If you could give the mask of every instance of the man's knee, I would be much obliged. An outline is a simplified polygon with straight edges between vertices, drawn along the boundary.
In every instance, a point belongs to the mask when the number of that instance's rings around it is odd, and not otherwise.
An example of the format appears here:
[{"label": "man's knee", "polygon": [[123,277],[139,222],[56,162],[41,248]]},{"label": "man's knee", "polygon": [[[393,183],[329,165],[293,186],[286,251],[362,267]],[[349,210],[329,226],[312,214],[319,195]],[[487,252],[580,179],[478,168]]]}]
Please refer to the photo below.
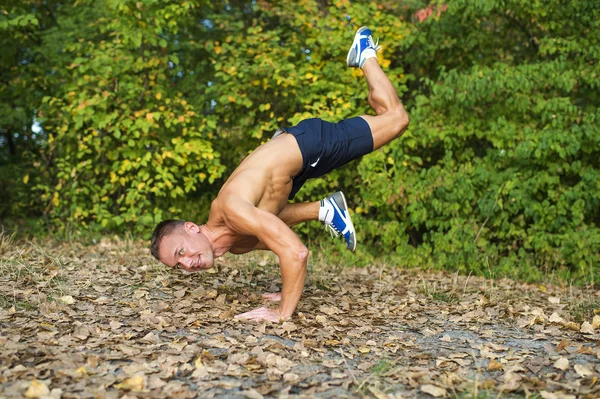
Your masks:
[{"label": "man's knee", "polygon": [[297,252],[298,256],[298,260],[304,262],[307,260],[309,253],[308,249],[304,246],[302,246]]}]

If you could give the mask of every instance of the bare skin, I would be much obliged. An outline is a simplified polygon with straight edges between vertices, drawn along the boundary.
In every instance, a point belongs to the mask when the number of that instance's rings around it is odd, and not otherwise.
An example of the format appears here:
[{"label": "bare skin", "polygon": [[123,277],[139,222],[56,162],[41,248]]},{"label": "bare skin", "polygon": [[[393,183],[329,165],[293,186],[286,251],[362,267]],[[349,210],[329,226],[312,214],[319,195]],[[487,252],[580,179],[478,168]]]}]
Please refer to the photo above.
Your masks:
[{"label": "bare skin", "polygon": [[[282,134],[259,147],[242,162],[225,183],[212,203],[207,223],[201,226],[187,221],[180,232],[164,237],[160,245],[160,261],[173,268],[180,267],[190,273],[213,267],[214,259],[228,252],[239,254],[258,249],[268,249],[279,256],[282,279],[282,293],[265,294],[263,299],[281,302],[276,309],[263,307],[235,316],[242,319],[277,321],[292,316],[300,299],[305,282],[308,250],[291,228],[299,223],[311,220],[318,220],[319,202],[288,204],[288,197],[292,187],[292,180],[302,169],[302,156],[295,138],[289,134]],[[408,117],[392,84],[383,71],[374,57],[365,62],[363,69],[369,88],[368,102],[378,116],[362,116],[370,126],[375,150],[401,135],[408,125]]]}]

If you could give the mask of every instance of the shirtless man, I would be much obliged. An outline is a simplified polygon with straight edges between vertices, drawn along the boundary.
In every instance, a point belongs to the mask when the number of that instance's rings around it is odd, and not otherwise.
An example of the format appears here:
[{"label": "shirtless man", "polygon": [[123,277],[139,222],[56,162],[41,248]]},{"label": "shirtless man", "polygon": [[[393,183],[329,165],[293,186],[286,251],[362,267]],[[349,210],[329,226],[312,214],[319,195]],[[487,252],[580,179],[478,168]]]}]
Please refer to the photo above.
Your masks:
[{"label": "shirtless man", "polygon": [[338,192],[320,201],[308,203],[289,203],[307,179],[318,177],[350,161],[375,150],[401,135],[408,125],[408,117],[391,82],[378,64],[376,53],[379,48],[373,41],[370,30],[364,26],[357,31],[347,58],[347,66],[362,68],[368,84],[368,102],[378,116],[361,116],[334,123],[313,119],[301,121],[297,126],[279,129],[270,141],[260,146],[243,161],[224,184],[211,206],[208,221],[203,225],[181,220],[162,221],[154,230],[150,251],[159,260],[168,266],[194,272],[211,268],[215,259],[226,253],[241,254],[257,249],[268,249],[279,256],[282,279],[282,293],[263,295],[268,300],[281,302],[277,308],[263,307],[235,316],[242,319],[278,321],[292,316],[302,294],[306,273],[308,250],[291,228],[302,221],[319,220],[344,237],[349,249],[354,250],[356,246],[356,236],[343,194]]}]

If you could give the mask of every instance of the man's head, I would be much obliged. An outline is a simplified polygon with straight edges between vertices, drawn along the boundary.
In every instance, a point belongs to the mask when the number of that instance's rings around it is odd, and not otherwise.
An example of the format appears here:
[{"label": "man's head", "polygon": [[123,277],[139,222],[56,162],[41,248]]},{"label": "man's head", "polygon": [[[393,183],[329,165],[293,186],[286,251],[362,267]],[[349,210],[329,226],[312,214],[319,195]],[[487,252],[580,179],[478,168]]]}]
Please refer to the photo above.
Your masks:
[{"label": "man's head", "polygon": [[194,223],[181,220],[166,220],[159,223],[154,230],[151,241],[151,252],[154,257],[169,267],[176,268],[180,267],[185,270],[191,272],[212,268],[214,260],[212,248],[206,236],[202,234],[200,226]]}]

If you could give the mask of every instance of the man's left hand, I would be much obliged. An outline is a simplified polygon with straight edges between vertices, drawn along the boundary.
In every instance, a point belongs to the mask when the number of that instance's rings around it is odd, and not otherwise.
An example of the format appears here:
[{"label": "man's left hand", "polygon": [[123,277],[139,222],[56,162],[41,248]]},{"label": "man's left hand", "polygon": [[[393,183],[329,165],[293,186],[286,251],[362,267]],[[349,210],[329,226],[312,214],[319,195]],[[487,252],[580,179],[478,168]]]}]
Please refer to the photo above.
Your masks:
[{"label": "man's left hand", "polygon": [[236,319],[242,319],[256,321],[262,321],[264,320],[272,322],[279,322],[284,319],[280,314],[278,309],[273,309],[265,307],[262,307],[257,309],[241,314],[235,316]]}]

